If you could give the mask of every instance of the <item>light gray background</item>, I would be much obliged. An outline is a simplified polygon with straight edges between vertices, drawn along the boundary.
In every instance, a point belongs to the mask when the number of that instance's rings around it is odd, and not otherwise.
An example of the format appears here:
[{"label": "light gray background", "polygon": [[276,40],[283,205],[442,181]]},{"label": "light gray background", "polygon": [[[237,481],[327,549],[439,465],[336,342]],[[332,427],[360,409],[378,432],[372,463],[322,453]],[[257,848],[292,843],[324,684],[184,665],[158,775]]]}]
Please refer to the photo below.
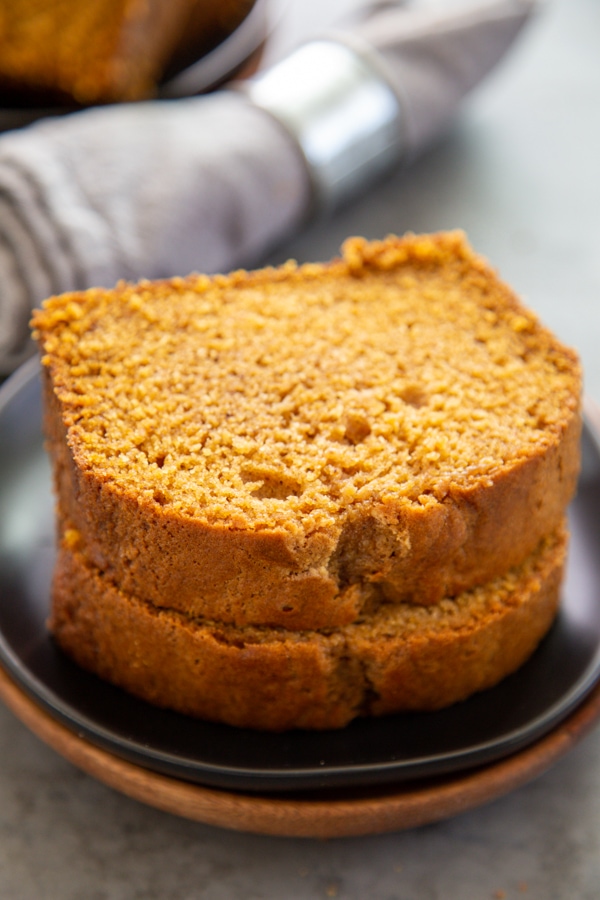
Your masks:
[{"label": "light gray background", "polygon": [[[140,805],[93,781],[45,747],[0,705],[0,900],[192,900],[234,900],[336,898],[343,900],[568,900],[596,900],[600,894],[600,731],[596,731],[547,774],[505,798],[447,822],[409,832],[358,839],[321,841],[278,839],[234,833],[181,820]],[[451,134],[410,169],[398,172],[333,218],[317,224],[272,256],[273,263],[292,256],[300,260],[329,258],[349,233],[378,237],[387,233],[460,227],[553,329],[582,352],[588,393],[600,400],[600,360],[597,350],[600,321],[600,6],[597,0],[551,0],[541,16],[522,38],[508,59],[469,102]],[[323,9],[344,6],[331,0],[294,0],[294,28],[307,29]]]}]

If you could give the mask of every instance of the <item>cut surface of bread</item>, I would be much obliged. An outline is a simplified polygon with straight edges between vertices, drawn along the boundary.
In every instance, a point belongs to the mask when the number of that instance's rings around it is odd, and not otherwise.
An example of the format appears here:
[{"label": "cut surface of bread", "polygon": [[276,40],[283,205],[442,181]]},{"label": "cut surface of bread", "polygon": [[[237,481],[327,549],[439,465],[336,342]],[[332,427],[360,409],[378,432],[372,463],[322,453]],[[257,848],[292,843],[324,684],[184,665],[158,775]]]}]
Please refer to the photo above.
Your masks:
[{"label": "cut surface of bread", "polygon": [[262,624],[293,629],[340,627],[390,601],[432,604],[491,580],[526,559],[544,537],[557,529],[575,489],[579,463],[581,374],[576,355],[544,328],[457,232],[367,242],[357,238],[345,243],[342,258],[328,263],[151,282],[50,298],[32,321],[43,353],[47,434],[63,528],[69,529],[71,543],[123,593],[158,606],[235,625]]},{"label": "cut surface of bread", "polygon": [[387,604],[358,623],[321,631],[297,631],[261,626],[236,627],[190,617],[173,610],[160,609],[122,592],[66,542],[61,547],[54,582],[51,628],[60,647],[81,666],[146,701],[187,714],[242,727],[271,730],[340,728],[359,715],[379,715],[406,710],[435,710],[461,700],[500,681],[528,659],[550,627],[556,614],[567,539],[563,530],[543,542],[522,565],[486,585],[428,607],[405,603]]}]

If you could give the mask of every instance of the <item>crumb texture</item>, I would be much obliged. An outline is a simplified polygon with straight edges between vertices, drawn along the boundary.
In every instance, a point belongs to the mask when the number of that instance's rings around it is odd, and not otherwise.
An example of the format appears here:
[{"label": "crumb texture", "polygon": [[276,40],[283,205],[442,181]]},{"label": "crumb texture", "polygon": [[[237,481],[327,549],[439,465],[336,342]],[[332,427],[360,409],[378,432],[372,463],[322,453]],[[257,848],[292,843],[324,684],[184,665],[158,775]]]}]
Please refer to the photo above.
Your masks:
[{"label": "crumb texture", "polygon": [[69,365],[69,390],[60,392],[72,415],[71,435],[87,464],[100,466],[106,478],[195,519],[257,527],[309,522],[311,528],[329,524],[343,509],[361,503],[406,498],[421,505],[444,497],[456,477],[469,484],[482,483],[508,462],[527,457],[540,443],[549,445],[575,403],[573,361],[531,314],[519,309],[506,288],[477,266],[457,239],[446,244],[391,246],[369,266],[357,241],[346,246],[348,262],[327,267],[289,267],[270,274],[125,287],[115,293],[97,292],[51,301],[36,326],[49,331],[44,349]]}]

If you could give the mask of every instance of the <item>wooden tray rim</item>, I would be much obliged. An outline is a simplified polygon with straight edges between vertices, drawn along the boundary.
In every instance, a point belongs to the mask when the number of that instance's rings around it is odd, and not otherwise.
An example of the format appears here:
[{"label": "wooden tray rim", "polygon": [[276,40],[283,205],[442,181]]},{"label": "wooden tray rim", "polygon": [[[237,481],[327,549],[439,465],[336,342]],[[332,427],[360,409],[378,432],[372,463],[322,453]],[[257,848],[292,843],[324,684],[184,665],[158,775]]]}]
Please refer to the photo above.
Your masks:
[{"label": "wooden tray rim", "polygon": [[476,770],[458,774],[431,783],[395,785],[364,791],[358,796],[338,794],[333,798],[297,795],[293,797],[246,794],[214,789],[186,782],[148,770],[124,760],[98,747],[60,723],[41,707],[0,667],[0,698],[26,727],[61,756],[97,780],[131,798],[152,807],[193,821],[229,829],[263,835],[314,838],[347,837],[406,830],[450,818],[498,798],[544,773],[591,731],[600,716],[600,685],[596,686],[576,710],[556,728],[537,743],[501,761]]}]

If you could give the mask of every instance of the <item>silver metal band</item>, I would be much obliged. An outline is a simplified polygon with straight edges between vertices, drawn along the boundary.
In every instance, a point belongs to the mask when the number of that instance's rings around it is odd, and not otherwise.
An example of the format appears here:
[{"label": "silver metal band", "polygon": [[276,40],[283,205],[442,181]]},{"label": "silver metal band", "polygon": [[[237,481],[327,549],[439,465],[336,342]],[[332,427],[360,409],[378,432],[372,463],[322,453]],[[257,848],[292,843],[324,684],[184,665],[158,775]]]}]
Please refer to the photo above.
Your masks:
[{"label": "silver metal band", "polygon": [[346,44],[332,40],[319,40],[305,44],[275,66],[245,83],[242,88],[254,103],[276,117],[296,139],[306,160],[314,186],[316,206],[327,209],[337,206],[400,158],[402,147],[401,106],[393,90],[368,58]]}]

